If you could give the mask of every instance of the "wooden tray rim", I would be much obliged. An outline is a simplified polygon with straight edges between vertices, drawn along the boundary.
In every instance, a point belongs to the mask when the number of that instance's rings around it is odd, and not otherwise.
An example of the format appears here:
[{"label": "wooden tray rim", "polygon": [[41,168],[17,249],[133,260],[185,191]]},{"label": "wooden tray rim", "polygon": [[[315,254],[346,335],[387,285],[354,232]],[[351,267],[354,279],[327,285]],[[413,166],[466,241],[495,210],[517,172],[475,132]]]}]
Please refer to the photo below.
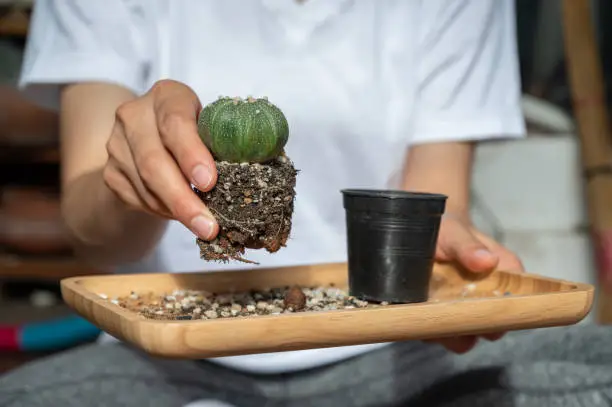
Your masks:
[{"label": "wooden tray rim", "polygon": [[[243,273],[271,272],[291,269],[296,266],[283,266],[285,267],[223,271],[215,271],[163,273],[114,274],[104,275],[76,276],[61,280],[61,290],[66,289],[90,301],[94,307],[103,309],[118,316],[123,320],[132,323],[151,325],[166,325],[189,326],[204,323],[212,324],[235,323],[235,318],[207,320],[159,320],[149,319],[113,303],[108,299],[101,298],[98,294],[86,289],[81,283],[86,280],[137,278],[153,278],[163,276],[185,276],[193,278],[200,275],[222,274],[229,277]],[[543,296],[561,296],[579,293],[592,294],[596,288],[590,284],[559,279],[543,276],[532,273],[520,273],[520,276],[558,283],[566,286],[567,290],[546,293],[520,294],[507,297],[489,297],[442,300],[438,302],[428,302],[404,304],[391,304],[379,308],[357,309],[347,309],[325,310],[324,314],[342,314],[359,312],[363,313],[388,312],[392,310],[400,312],[406,308],[425,307],[429,309],[454,303],[469,303],[485,301],[508,301],[513,299],[536,298]],[[310,312],[273,315],[262,315],[255,318],[244,317],[239,320],[277,319],[318,317],[322,312]],[[343,265],[347,263],[324,263],[308,266],[323,267]],[[496,273],[517,273],[512,271],[496,270]],[[591,307],[588,303],[585,312]]]}]

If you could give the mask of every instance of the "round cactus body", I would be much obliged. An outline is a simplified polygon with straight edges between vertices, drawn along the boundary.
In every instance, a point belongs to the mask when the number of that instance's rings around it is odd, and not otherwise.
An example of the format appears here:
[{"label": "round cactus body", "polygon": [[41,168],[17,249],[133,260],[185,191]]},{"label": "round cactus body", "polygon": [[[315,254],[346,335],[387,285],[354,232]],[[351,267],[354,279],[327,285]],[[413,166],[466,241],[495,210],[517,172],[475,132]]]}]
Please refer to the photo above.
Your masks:
[{"label": "round cactus body", "polygon": [[289,129],[287,121],[282,111],[277,107],[264,98],[250,98],[245,99],[225,97],[220,98],[204,107],[200,113],[198,120],[198,128],[199,136],[217,160],[238,163],[263,163],[281,155],[289,136]]}]

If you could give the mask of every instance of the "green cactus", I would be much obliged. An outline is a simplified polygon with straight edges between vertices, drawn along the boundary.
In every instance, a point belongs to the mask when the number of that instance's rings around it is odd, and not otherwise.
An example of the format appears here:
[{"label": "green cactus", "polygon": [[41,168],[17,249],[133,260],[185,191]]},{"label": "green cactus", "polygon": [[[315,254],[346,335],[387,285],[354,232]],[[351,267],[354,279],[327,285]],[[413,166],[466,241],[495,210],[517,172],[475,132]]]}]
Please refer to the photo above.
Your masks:
[{"label": "green cactus", "polygon": [[289,137],[289,129],[287,121],[282,111],[265,98],[254,98],[250,97],[246,99],[225,97],[220,98],[204,107],[200,113],[198,120],[198,134],[216,160],[237,163],[263,163],[281,155]]}]

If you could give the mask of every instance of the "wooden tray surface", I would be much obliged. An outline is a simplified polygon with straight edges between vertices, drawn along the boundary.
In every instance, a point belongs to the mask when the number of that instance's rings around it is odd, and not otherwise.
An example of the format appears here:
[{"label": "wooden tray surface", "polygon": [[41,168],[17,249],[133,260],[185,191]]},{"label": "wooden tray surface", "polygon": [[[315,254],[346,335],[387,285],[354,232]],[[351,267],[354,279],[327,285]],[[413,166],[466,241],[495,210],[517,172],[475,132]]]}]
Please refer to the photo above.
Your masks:
[{"label": "wooden tray surface", "polygon": [[535,275],[497,271],[486,276],[476,276],[462,272],[449,265],[436,264],[431,282],[430,299],[427,303],[391,305],[371,308],[319,311],[252,317],[174,321],[152,320],[114,304],[100,295],[110,298],[129,295],[131,291],[165,294],[177,289],[204,290],[217,293],[237,292],[294,285],[307,286],[330,285],[346,289],[348,268],[345,263],[250,270],[171,274],[139,274],[75,277],[61,280],[63,300],[79,314],[103,330],[156,356],[192,359],[398,341],[568,325],[579,322],[589,313],[593,300],[594,289],[591,285],[558,280]]}]

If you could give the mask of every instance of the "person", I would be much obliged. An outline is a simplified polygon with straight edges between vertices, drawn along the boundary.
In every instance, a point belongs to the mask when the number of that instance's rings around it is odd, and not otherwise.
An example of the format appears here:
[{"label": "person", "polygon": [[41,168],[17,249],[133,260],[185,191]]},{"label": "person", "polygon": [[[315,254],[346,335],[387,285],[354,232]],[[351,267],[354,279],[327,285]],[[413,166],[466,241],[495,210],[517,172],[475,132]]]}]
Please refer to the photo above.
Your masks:
[{"label": "person", "polygon": [[[435,256],[439,261],[453,261],[476,273],[499,268],[524,271],[516,255],[474,227],[469,218],[471,164],[475,145],[482,140],[524,137],[512,1],[406,0],[251,0],[198,1],[142,0],[36,0],[20,83],[24,92],[45,107],[59,109],[61,120],[62,213],[78,254],[91,263],[117,273],[192,271],[249,268],[242,264],[203,263],[193,237],[210,240],[219,232],[215,219],[190,188],[190,184],[209,191],[217,181],[214,159],[197,136],[196,119],[201,107],[220,96],[266,96],[285,111],[292,132],[286,150],[300,172],[291,241],[277,253],[250,251],[248,257],[265,267],[345,261],[344,214],[339,190],[348,187],[395,188],[443,193],[449,196]],[[518,334],[490,334],[483,338],[465,337],[239,356],[193,361],[171,361],[152,358],[104,334],[99,342],[30,363],[0,378],[0,406],[213,406],[465,406],[488,405],[545,406],[607,405],[611,401],[609,330],[592,327],[579,329],[550,329]]]}]

